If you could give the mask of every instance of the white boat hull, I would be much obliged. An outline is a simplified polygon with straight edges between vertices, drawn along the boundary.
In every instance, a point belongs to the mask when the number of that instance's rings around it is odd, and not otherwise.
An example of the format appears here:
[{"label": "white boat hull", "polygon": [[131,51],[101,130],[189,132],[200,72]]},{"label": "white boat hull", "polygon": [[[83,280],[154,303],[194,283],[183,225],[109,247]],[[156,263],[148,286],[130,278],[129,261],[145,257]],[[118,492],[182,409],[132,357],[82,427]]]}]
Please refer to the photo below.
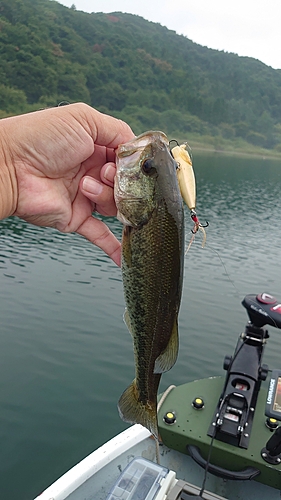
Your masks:
[{"label": "white boat hull", "polygon": [[[96,450],[75,466],[60,478],[34,500],[105,500],[112,487],[124,469],[134,458],[140,456],[155,462],[156,451],[155,442],[146,429],[139,425],[134,425],[118,435]],[[208,473],[206,489],[218,496],[212,497],[233,500],[280,500],[280,491],[253,481],[225,481]],[[204,476],[204,472],[189,456],[170,449],[165,446],[160,446],[160,460],[162,465],[176,472],[176,477],[191,483],[200,489]]]}]

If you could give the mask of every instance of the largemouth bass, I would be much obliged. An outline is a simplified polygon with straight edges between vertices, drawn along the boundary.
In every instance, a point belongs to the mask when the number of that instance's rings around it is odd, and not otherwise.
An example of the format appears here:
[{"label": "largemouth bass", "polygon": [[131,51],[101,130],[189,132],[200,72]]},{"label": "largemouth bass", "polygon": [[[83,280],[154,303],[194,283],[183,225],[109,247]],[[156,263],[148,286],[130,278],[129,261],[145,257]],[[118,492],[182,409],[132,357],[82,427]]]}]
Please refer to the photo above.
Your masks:
[{"label": "largemouth bass", "polygon": [[126,308],[124,319],[133,338],[135,363],[135,378],[131,385],[126,389],[119,400],[118,407],[121,418],[129,423],[141,423],[158,439],[157,412],[157,391],[162,373],[170,369],[176,361],[178,350],[178,318],[182,289],[184,245],[184,230],[183,205],[176,174],[176,164],[169,151],[167,137],[161,132],[152,131],[141,135],[128,143],[119,146],[117,152],[117,173],[115,181],[115,199],[118,210],[118,218],[123,222],[122,251],[122,275]]}]

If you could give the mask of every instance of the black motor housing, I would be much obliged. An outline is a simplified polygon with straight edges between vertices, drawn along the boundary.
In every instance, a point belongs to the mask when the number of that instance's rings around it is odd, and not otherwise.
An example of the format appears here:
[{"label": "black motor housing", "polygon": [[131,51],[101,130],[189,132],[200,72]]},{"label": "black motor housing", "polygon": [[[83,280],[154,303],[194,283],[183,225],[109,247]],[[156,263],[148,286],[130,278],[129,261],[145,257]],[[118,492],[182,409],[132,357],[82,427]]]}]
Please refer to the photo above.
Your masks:
[{"label": "black motor housing", "polygon": [[256,404],[261,382],[266,379],[268,371],[267,365],[262,365],[262,359],[264,347],[269,336],[268,332],[263,326],[270,325],[277,328],[281,328],[281,304],[272,296],[266,293],[256,295],[247,295],[242,302],[247,311],[250,321],[246,326],[244,331],[239,337],[233,357],[225,356],[224,367],[227,371],[224,387],[216,408],[211,424],[207,434],[232,445],[247,449],[249,441]]}]

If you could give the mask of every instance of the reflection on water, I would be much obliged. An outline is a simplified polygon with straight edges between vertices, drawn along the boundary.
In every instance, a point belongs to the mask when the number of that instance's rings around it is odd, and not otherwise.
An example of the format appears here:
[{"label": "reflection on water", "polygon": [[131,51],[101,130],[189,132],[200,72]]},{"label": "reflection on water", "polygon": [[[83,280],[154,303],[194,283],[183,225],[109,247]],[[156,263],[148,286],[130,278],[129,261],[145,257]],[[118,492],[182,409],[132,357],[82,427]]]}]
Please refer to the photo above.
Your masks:
[{"label": "reflection on water", "polygon": [[[117,399],[134,375],[132,341],[122,320],[124,305],[120,270],[98,249],[79,236],[61,234],[51,229],[33,227],[15,218],[1,222],[0,259],[1,297],[0,304],[1,329],[0,334],[0,464],[0,498],[18,499],[20,490],[22,500],[30,499],[71,466],[126,426],[119,418],[116,408]],[[194,154],[194,164],[197,180],[198,216],[209,221],[206,246],[202,250],[199,232],[185,259],[184,291],[180,316],[180,351],[177,365],[162,378],[161,390],[171,383],[180,383],[202,376],[221,374],[224,355],[232,353],[237,337],[248,319],[240,303],[245,294],[266,291],[281,297],[280,245],[281,239],[280,204],[281,168],[280,162]],[[281,335],[276,330],[270,329],[271,337],[266,348],[264,361],[272,367],[280,368]],[[122,225],[115,219],[110,217],[107,222],[119,239]],[[192,223],[186,211],[186,247],[190,239]]]}]

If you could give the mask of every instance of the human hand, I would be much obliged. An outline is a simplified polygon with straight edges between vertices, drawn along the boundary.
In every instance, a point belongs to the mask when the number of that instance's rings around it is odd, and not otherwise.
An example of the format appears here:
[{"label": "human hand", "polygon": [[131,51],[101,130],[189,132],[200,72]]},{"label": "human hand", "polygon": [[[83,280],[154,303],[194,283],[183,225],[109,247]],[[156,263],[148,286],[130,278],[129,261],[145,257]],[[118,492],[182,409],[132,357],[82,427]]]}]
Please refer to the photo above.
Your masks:
[{"label": "human hand", "polygon": [[107,115],[102,114],[85,104],[79,103],[45,110],[0,120],[0,126],[4,163],[4,174],[8,172],[8,183],[11,192],[6,201],[3,215],[15,215],[35,225],[54,227],[63,232],[77,232],[104,250],[116,263],[120,266],[120,243],[105,224],[92,216],[93,210],[107,216],[117,215],[113,192],[113,186],[115,171],[115,156],[114,149],[121,143],[131,140],[134,136],[129,126],[123,122]]}]

